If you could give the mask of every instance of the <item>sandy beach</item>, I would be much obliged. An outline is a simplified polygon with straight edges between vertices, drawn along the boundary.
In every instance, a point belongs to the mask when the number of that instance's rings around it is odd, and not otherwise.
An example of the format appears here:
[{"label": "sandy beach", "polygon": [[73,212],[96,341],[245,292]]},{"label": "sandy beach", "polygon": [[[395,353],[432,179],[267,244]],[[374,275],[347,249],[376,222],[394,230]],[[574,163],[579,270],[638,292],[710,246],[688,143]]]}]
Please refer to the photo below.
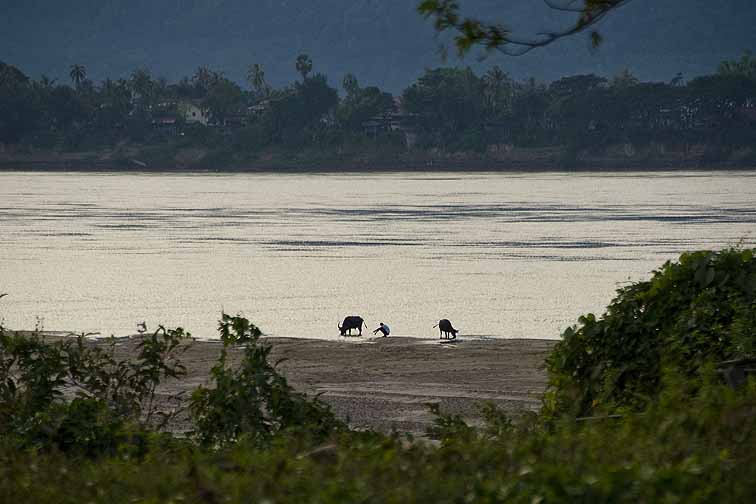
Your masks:
[{"label": "sandy beach", "polygon": [[[477,405],[485,401],[492,401],[512,414],[537,408],[546,384],[546,375],[543,367],[544,359],[556,341],[529,339],[460,339],[454,343],[442,343],[438,340],[400,337],[370,338],[364,336],[332,340],[281,338],[264,338],[273,348],[271,360],[287,359],[278,367],[296,390],[310,394],[320,394],[340,418],[347,419],[353,427],[422,434],[433,419],[427,408],[427,403],[439,403],[444,411],[459,413],[474,422],[478,414]],[[172,395],[183,392],[188,396],[196,386],[208,383],[209,372],[216,360],[222,344],[212,341],[194,341],[181,358],[188,370],[184,379],[168,381],[158,390],[163,403],[168,406]],[[134,354],[139,337],[119,339],[116,355],[120,358]],[[238,361],[242,354],[242,348],[231,349],[231,358]],[[175,430],[185,430],[189,425],[177,424]]]}]

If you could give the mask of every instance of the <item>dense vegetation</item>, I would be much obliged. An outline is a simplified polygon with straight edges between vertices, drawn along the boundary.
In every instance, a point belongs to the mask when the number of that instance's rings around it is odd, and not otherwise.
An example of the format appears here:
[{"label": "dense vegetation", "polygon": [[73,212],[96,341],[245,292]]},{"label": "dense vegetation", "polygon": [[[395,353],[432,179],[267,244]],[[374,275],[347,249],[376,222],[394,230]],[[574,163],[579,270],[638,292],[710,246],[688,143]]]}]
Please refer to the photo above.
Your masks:
[{"label": "dense vegetation", "polygon": [[642,410],[655,400],[663,387],[664,373],[672,373],[696,384],[703,371],[719,362],[756,355],[756,258],[753,250],[725,250],[720,252],[700,252],[683,254],[678,262],[668,262],[648,280],[620,289],[604,315],[598,318],[592,313],[579,318],[579,324],[566,330],[548,360],[551,390],[547,397],[547,408],[559,411],[569,411],[579,415],[593,414],[596,410],[606,412]]},{"label": "dense vegetation", "polygon": [[[435,443],[400,435],[353,430],[333,416],[327,405],[295,392],[267,359],[269,350],[256,326],[241,317],[223,316],[219,326],[223,349],[212,374],[213,387],[197,389],[189,403],[194,430],[178,438],[163,430],[176,413],[157,412],[152,401],[156,383],[184,372],[178,359],[189,338],[185,331],[161,329],[143,339],[138,355],[124,362],[112,358],[112,347],[90,346],[82,340],[47,343],[37,335],[19,335],[0,329],[0,499],[9,502],[440,502],[753,502],[756,471],[756,380],[734,390],[723,384],[711,366],[722,358],[751,355],[756,338],[753,325],[756,260],[753,249],[684,254],[678,263],[667,263],[648,281],[621,290],[604,317],[583,316],[580,326],[569,331],[549,359],[551,387],[544,412],[513,420],[491,405],[482,406],[483,424],[473,428],[461,418],[436,410],[436,425],[428,433]],[[589,420],[576,417],[584,408],[552,408],[549,401],[570,396],[576,388],[584,397],[610,397],[617,407],[631,403],[637,413]],[[244,358],[236,369],[226,365],[227,351],[242,344]],[[624,369],[631,369],[620,388],[616,386]],[[645,401],[632,402],[641,393]]]},{"label": "dense vegetation", "polygon": [[97,84],[88,79],[85,66],[73,65],[70,70],[71,86],[46,79],[32,80],[17,68],[0,62],[0,144],[6,152],[55,152],[110,151],[108,159],[122,160],[126,167],[136,158],[158,167],[206,167],[241,166],[275,160],[282,166],[288,161],[399,159],[411,155],[504,158],[514,149],[552,149],[563,167],[578,165],[583,156],[620,156],[644,159],[662,158],[669,153],[707,163],[728,162],[746,165],[756,158],[756,60],[748,53],[738,60],[722,62],[716,74],[685,80],[681,74],[668,83],[643,83],[626,70],[612,79],[591,75],[569,76],[547,84],[532,79],[519,83],[497,66],[481,77],[468,68],[431,68],[397,97],[374,86],[361,86],[356,76],[348,73],[341,83],[345,94],[342,98],[308,55],[302,53],[293,64],[302,79],[276,90],[267,82],[262,64],[249,65],[246,90],[222,74],[205,66],[175,84],[155,77],[142,68],[133,72],[129,79],[107,80]]}]

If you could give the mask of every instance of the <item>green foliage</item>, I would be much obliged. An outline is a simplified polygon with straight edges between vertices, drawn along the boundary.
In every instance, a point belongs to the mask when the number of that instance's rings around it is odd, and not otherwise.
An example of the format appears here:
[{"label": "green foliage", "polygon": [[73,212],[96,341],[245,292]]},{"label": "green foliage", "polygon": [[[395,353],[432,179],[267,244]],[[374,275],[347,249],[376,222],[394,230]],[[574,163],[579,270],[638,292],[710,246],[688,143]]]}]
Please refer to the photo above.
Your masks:
[{"label": "green foliage", "polygon": [[462,69],[441,68],[428,71],[403,93],[404,107],[409,112],[417,115],[416,121],[420,131],[420,144],[427,148],[440,148],[450,151],[485,152],[487,145],[501,139],[490,138],[486,131],[486,121],[510,114],[513,104],[513,91],[508,85],[506,74],[494,72],[482,79],[475,75],[470,68]]},{"label": "green foliage", "polygon": [[[589,29],[596,23],[614,10],[625,4],[629,0],[589,0],[560,2],[552,0],[547,0],[546,5],[558,12],[567,12],[575,14],[572,25],[562,30],[539,32],[531,38],[525,38],[521,36],[513,36],[511,30],[502,23],[463,16],[458,0],[423,0],[418,3],[417,11],[426,18],[431,18],[435,29],[439,32],[451,31],[455,34],[453,38],[459,56],[464,56],[476,46],[483,48],[487,52],[497,50],[510,55],[521,55],[533,49],[546,46],[562,38],[571,36]],[[590,37],[594,48],[601,44],[602,36],[596,31],[590,31]]]},{"label": "green foliage", "polygon": [[351,131],[361,132],[363,123],[374,116],[379,116],[387,112],[392,110],[394,104],[392,95],[382,91],[376,87],[359,88],[356,84],[356,79],[353,85],[349,83],[348,79],[345,76],[345,88],[347,88],[349,94],[339,105],[336,112],[336,119],[347,129]]},{"label": "green foliage", "polygon": [[[268,362],[271,347],[260,341],[261,331],[243,317],[223,314],[219,327],[223,348],[218,362],[210,371],[215,388],[200,387],[192,394],[191,411],[196,427],[195,436],[204,446],[221,446],[245,439],[257,445],[266,445],[281,432],[294,430],[320,441],[343,427],[326,405],[316,399],[312,400],[292,389],[283,375],[278,372],[275,365]],[[235,368],[228,361],[229,352],[237,345],[244,345],[241,363]]]},{"label": "green foliage", "polygon": [[446,134],[454,134],[469,127],[478,126],[484,106],[483,82],[474,74],[470,68],[462,69],[439,68],[433,70],[429,70],[414,84],[405,91],[403,96],[405,108],[410,112],[418,114],[422,119],[422,126],[427,129],[433,129],[442,131]]},{"label": "green foliage", "polygon": [[484,94],[487,104],[494,116],[504,117],[511,113],[514,98],[516,91],[516,86],[514,80],[498,66],[494,66],[482,77],[484,88]]},{"label": "green foliage", "polygon": [[137,344],[137,356],[131,360],[114,359],[115,339],[108,342],[104,348],[85,342],[83,335],[75,339],[46,342],[39,333],[26,334],[10,333],[0,327],[0,436],[24,446],[75,452],[93,455],[112,452],[133,435],[141,437],[150,429],[162,429],[172,417],[172,413],[158,411],[154,402],[157,385],[167,378],[179,378],[186,373],[177,355],[186,347],[181,343],[189,336],[180,329],[168,330],[161,328]]},{"label": "green foliage", "polygon": [[669,369],[693,381],[699,380],[701,371],[705,366],[724,360],[752,355],[756,349],[756,325],[754,321],[756,310],[756,260],[753,250],[730,249],[716,252],[683,253],[678,262],[668,262],[648,280],[620,289],[604,315],[600,317],[590,314],[582,316],[576,326],[567,329],[547,360],[549,387],[545,405],[549,413],[570,412],[580,415],[590,414],[594,411],[639,410],[647,406],[662,390],[662,369]]},{"label": "green foliage", "polygon": [[70,66],[70,71],[69,76],[77,89],[86,78],[86,70],[84,66],[79,64],[75,64]]},{"label": "green foliage", "polygon": [[240,109],[243,105],[243,95],[241,90],[238,85],[225,78],[219,78],[209,86],[206,97],[203,103],[204,107],[210,112],[212,120],[219,124],[223,124],[227,117]]},{"label": "green foliage", "polygon": [[[753,489],[746,483],[752,477],[756,434],[752,417],[756,400],[756,383],[752,381],[747,387],[736,392],[721,384],[710,373],[693,388],[684,376],[672,374],[665,375],[665,386],[658,400],[639,415],[629,415],[622,418],[577,422],[571,417],[560,418],[547,429],[541,423],[525,420],[519,424],[505,423],[502,429],[493,428],[490,420],[480,429],[469,428],[465,436],[447,436],[436,456],[440,458],[455,457],[460,462],[448,477],[453,477],[470,466],[467,490],[475,494],[475,502],[530,502],[534,500],[546,502],[648,502],[671,501],[702,502],[746,502],[753,499]],[[459,432],[465,426],[454,425],[454,431]]]},{"label": "green foliage", "polygon": [[[407,161],[407,141],[424,156],[464,153],[478,159],[501,152],[501,145],[549,149],[550,158],[565,167],[577,167],[584,154],[616,156],[616,147],[632,144],[639,153],[663,151],[678,160],[693,152],[697,163],[747,165],[756,136],[753,102],[756,95],[756,80],[751,69],[754,58],[747,53],[739,60],[722,62],[717,73],[685,81],[679,73],[670,83],[643,83],[626,70],[610,81],[595,75],[568,76],[546,85],[533,79],[517,82],[496,65],[479,77],[469,68],[440,68],[429,70],[402,92],[403,102],[395,106],[394,96],[374,86],[361,87],[356,77],[348,72],[342,81],[346,95],[340,99],[323,74],[312,75],[312,60],[303,53],[296,62],[302,79],[275,90],[267,83],[261,64],[249,65],[246,75],[251,90],[243,90],[225,75],[204,65],[174,84],[151,76],[147,70],[137,69],[128,78],[93,83],[79,64],[73,85],[59,84],[45,77],[35,81],[15,67],[0,62],[0,142],[12,145],[10,150],[42,148],[57,151],[92,151],[108,148],[130,153],[131,158],[148,160],[151,167],[219,168],[244,166],[248,162],[273,165],[318,161],[317,166],[336,161]],[[190,103],[200,108],[210,124],[202,126],[182,116]],[[373,148],[392,134],[400,138],[399,149],[383,150]],[[202,155],[185,162],[181,149],[203,150]],[[363,125],[372,119],[379,121],[375,129]],[[455,2],[428,2],[449,8]],[[302,153],[316,151],[309,159]]]},{"label": "green foliage", "polygon": [[337,105],[338,101],[337,91],[328,85],[326,76],[319,74],[296,83],[291,88],[279,93],[271,98],[271,107],[262,119],[265,136],[269,138],[274,142],[292,145],[300,145],[306,142],[307,135],[311,129],[317,128],[320,119]]},{"label": "green foliage", "polygon": [[756,79],[756,57],[754,57],[751,51],[745,51],[739,60],[728,60],[721,62],[718,68],[718,74],[726,76],[740,76],[752,79]]},{"label": "green foliage", "polygon": [[271,89],[265,79],[265,73],[262,65],[257,63],[249,65],[247,71],[247,81],[258,97],[262,98],[268,96],[270,93]]},{"label": "green foliage", "polygon": [[434,422],[432,426],[427,429],[427,435],[431,438],[439,441],[445,444],[461,439],[468,439],[475,434],[475,430],[469,426],[461,415],[442,412],[438,403],[432,403],[428,405],[430,413],[434,415]]},{"label": "green foliage", "polygon": [[34,89],[27,76],[17,68],[0,61],[0,143],[13,143],[17,142],[33,131],[40,114],[39,105],[35,98]]},{"label": "green foliage", "polygon": [[[20,446],[67,451],[93,456],[119,452],[142,453],[147,439],[167,426],[177,412],[161,412],[155,401],[157,386],[167,379],[180,379],[186,372],[178,357],[187,347],[185,340],[191,336],[181,329],[169,330],[162,327],[138,341],[135,358],[120,361],[114,357],[116,341],[112,339],[104,346],[85,341],[84,337],[47,342],[39,333],[26,334],[10,333],[0,328],[0,438]],[[294,391],[286,380],[268,360],[271,347],[260,342],[261,330],[242,317],[224,315],[218,327],[223,347],[218,362],[211,370],[215,388],[200,387],[193,393],[190,405],[192,416],[196,422],[196,438],[204,445],[220,446],[243,438],[259,445],[268,444],[282,433],[299,433],[315,443],[344,428],[324,403]],[[243,345],[243,358],[238,367],[230,362],[229,354]]]},{"label": "green foliage", "polygon": [[347,94],[347,97],[350,97],[360,90],[359,82],[353,74],[349,73],[344,76],[342,81],[342,85]]},{"label": "green foliage", "polygon": [[306,81],[308,74],[312,71],[313,65],[312,61],[307,54],[301,54],[297,56],[295,67],[297,71],[302,77],[303,81]]},{"label": "green foliage", "polygon": [[756,402],[756,383],[736,392],[715,383],[706,383],[692,399],[682,380],[672,378],[658,402],[641,415],[615,420],[585,422],[559,421],[549,430],[527,421],[498,429],[496,420],[477,428],[466,426],[465,436],[450,436],[438,444],[373,433],[341,432],[324,445],[309,445],[296,436],[282,436],[274,443],[262,446],[247,439],[221,450],[153,446],[151,452],[139,459],[116,456],[84,462],[61,455],[20,452],[0,443],[0,500],[7,502],[181,502],[196,503],[219,502],[505,502],[753,502],[756,471],[756,430],[752,417]]}]

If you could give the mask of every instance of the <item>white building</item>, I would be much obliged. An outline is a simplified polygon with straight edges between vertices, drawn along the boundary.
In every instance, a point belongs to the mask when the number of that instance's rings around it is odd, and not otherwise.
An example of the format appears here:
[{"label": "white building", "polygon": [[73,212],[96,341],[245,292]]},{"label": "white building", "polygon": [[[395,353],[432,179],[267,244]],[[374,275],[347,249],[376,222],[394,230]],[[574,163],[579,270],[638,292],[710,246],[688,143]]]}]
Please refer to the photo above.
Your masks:
[{"label": "white building", "polygon": [[178,106],[179,112],[187,124],[198,123],[207,126],[209,122],[210,118],[209,112],[201,107],[197,103],[189,102],[181,102]]}]

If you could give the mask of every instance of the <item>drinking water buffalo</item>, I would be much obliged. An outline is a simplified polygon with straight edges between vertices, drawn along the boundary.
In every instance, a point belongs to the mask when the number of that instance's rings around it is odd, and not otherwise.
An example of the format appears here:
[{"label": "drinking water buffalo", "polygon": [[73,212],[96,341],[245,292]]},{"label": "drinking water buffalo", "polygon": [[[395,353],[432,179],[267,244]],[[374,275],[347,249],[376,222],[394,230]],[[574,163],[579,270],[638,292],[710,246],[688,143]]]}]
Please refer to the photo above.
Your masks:
[{"label": "drinking water buffalo", "polygon": [[457,334],[459,331],[453,328],[451,322],[447,319],[441,319],[438,324],[437,324],[432,327],[438,327],[440,331],[440,339],[450,339],[450,334],[452,339],[456,339]]},{"label": "drinking water buffalo", "polygon": [[359,336],[363,335],[362,334],[362,328],[365,321],[359,316],[347,316],[341,325],[338,325],[339,331],[340,329],[341,336],[346,336],[347,331],[351,336],[351,329],[359,329]]}]

